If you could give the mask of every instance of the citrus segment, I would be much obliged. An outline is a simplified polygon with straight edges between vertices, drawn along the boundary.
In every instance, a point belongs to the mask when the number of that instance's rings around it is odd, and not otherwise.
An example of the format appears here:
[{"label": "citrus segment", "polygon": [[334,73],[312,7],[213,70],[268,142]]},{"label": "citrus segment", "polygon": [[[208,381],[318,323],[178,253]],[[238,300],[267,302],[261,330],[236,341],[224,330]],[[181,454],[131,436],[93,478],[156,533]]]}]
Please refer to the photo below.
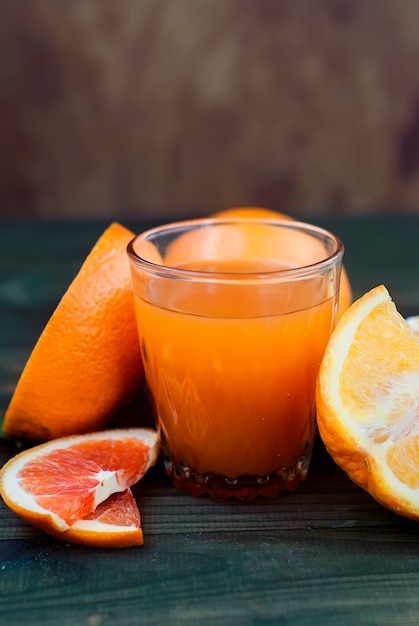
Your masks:
[{"label": "citrus segment", "polygon": [[[288,220],[293,220],[294,218],[285,214],[277,212],[273,210],[260,207],[233,207],[217,212],[210,217],[225,218],[231,217],[266,218]],[[349,307],[353,301],[352,288],[346,270],[342,266],[339,299],[338,319]],[[296,240],[295,243],[297,249],[301,248],[301,242]],[[304,263],[304,258],[299,262]]]},{"label": "citrus segment", "polygon": [[156,461],[159,451],[159,436],[154,430],[132,428],[106,431],[62,438],[30,448],[10,459],[0,471],[0,493],[7,505],[29,523],[52,535],[75,543],[120,547],[124,545],[139,545],[142,541],[141,518],[129,486],[138,482]]},{"label": "citrus segment", "polygon": [[132,398],[143,384],[144,376],[134,309],[130,270],[126,248],[134,233],[114,222],[100,237],[47,323],[32,352],[21,375],[6,413],[3,428],[8,435],[44,441],[59,437],[101,429],[108,423],[117,409]]},{"label": "citrus segment", "polygon": [[131,526],[141,528],[141,519],[139,511],[134,498],[130,489],[125,491],[112,494],[104,501],[99,504],[95,510],[84,516],[83,520],[95,520],[103,524],[123,526]]},{"label": "citrus segment", "polygon": [[382,285],[370,291],[354,303],[342,317],[331,337],[322,360],[317,383],[316,400],[317,421],[321,437],[332,457],[356,483],[369,492],[377,501],[398,513],[419,520],[419,338],[397,310],[386,288]]}]

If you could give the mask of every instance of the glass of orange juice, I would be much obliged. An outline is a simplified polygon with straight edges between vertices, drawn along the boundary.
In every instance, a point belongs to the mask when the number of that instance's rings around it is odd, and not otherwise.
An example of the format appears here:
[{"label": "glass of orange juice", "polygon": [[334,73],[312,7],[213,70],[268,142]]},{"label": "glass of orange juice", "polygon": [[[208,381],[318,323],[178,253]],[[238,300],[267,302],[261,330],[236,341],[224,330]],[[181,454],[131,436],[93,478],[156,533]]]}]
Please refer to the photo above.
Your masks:
[{"label": "glass of orange juice", "polygon": [[257,496],[276,497],[282,489],[293,490],[307,475],[315,434],[315,381],[325,346],[336,323],[343,245],[338,237],[316,226],[287,220],[215,218],[193,220],[164,225],[144,232],[134,238],[128,247],[141,349],[150,401],[162,439],[166,470],[175,486],[185,488],[194,495],[207,494],[215,500],[231,498],[250,500]]}]

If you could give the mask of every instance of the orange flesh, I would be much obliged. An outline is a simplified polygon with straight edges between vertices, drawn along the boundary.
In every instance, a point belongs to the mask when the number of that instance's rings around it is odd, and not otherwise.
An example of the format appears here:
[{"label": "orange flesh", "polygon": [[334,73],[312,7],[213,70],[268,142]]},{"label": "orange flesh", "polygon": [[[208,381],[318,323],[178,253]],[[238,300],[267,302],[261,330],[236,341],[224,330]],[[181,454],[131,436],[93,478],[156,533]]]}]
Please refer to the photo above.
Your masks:
[{"label": "orange flesh", "polygon": [[137,528],[141,528],[141,517],[135,499],[129,489],[123,492],[114,493],[103,502],[98,505],[95,510],[84,517],[83,519],[91,520],[95,520],[104,524],[109,524],[121,526],[132,526]]},{"label": "orange flesh", "polygon": [[415,490],[419,488],[419,475],[418,471],[419,463],[419,435],[413,434],[398,442],[393,446],[388,449],[386,456],[386,460],[397,478],[411,488]]},{"label": "orange flesh", "polygon": [[[311,442],[314,434],[314,393],[316,376],[323,353],[335,321],[336,298],[318,299],[316,306],[305,307],[303,290],[281,288],[276,292],[261,292],[255,296],[254,285],[247,292],[245,286],[237,299],[232,297],[224,285],[211,283],[207,293],[197,294],[182,288],[180,284],[165,284],[159,296],[179,311],[173,311],[145,301],[136,296],[135,301],[142,341],[144,366],[153,404],[165,437],[170,441],[172,459],[177,463],[185,463],[199,473],[213,472],[232,477],[250,474],[263,476],[279,468],[292,468]],[[214,271],[261,270],[260,260],[246,259],[246,267],[236,260],[221,264],[214,259],[207,266],[201,261],[199,268]],[[270,261],[263,271],[289,267],[288,263]],[[316,293],[325,288],[320,279],[309,286]],[[247,318],[242,316],[243,308],[250,312]]]}]

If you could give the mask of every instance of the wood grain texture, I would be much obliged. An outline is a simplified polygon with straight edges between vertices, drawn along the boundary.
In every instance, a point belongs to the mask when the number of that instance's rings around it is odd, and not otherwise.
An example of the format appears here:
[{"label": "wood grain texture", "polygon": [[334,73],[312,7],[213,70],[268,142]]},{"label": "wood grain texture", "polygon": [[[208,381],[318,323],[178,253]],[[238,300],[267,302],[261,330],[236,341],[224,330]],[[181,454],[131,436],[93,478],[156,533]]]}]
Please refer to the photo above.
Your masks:
[{"label": "wood grain texture", "polygon": [[197,216],[232,205],[256,204],[306,215],[320,213],[373,213],[389,208],[415,212],[419,193],[419,43],[416,28],[419,18],[419,5],[415,0],[354,2],[350,0],[282,0],[176,0],[126,0],[117,3],[112,0],[23,0],[2,0],[0,23],[1,95],[0,133],[4,163],[0,169],[0,214],[29,216],[145,216],[174,215],[182,209]]},{"label": "wood grain texture", "polygon": [[124,551],[88,550],[56,541],[21,523],[1,504],[0,544],[2,584],[0,590],[0,614],[7,624],[24,624],[30,615],[31,624],[79,623],[122,624],[148,623],[193,624],[203,623],[244,624],[285,624],[308,625],[314,622],[329,625],[354,623],[400,625],[413,622],[419,608],[416,590],[419,582],[419,542],[416,525],[383,509],[348,481],[320,449],[309,480],[299,491],[273,502],[216,504],[205,499],[195,499],[168,486],[157,470],[134,490],[142,511],[146,542],[143,547]]},{"label": "wood grain texture", "polygon": [[[316,623],[325,626],[403,626],[416,624],[419,613],[419,542],[418,525],[383,508],[366,493],[354,485],[334,463],[318,439],[308,479],[295,492],[271,501],[215,503],[204,497],[198,499],[172,488],[159,462],[134,489],[142,514],[145,542],[143,547],[123,550],[88,549],[56,541],[22,522],[0,501],[0,622],[12,626],[74,626],[111,626],[215,624],[245,626],[308,626]],[[53,307],[88,250],[106,226],[107,221],[27,221],[0,221],[0,413],[4,411],[27,355]],[[419,215],[366,217],[319,217],[314,221],[336,231],[347,245],[347,269],[356,294],[384,280],[404,315],[419,311],[417,248]],[[0,465],[17,451],[11,442],[0,438]],[[150,223],[134,220],[126,225],[136,231],[143,230]],[[148,419],[147,406],[142,406],[142,419]]]}]

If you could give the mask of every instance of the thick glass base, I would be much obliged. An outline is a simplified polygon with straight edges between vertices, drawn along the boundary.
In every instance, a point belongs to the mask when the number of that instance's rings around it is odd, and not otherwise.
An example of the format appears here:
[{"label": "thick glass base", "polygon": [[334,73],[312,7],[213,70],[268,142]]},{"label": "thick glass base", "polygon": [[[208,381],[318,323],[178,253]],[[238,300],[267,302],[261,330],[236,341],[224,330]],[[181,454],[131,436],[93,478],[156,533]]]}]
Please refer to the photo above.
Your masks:
[{"label": "thick glass base", "polygon": [[182,463],[175,464],[166,454],[165,461],[166,472],[175,487],[185,489],[194,496],[207,495],[218,502],[231,498],[243,501],[250,501],[259,496],[272,499],[277,497],[281,491],[294,491],[299,483],[306,479],[311,455],[302,455],[292,469],[280,468],[265,476],[243,475],[236,478],[231,478],[213,473],[199,474],[188,466]]}]

